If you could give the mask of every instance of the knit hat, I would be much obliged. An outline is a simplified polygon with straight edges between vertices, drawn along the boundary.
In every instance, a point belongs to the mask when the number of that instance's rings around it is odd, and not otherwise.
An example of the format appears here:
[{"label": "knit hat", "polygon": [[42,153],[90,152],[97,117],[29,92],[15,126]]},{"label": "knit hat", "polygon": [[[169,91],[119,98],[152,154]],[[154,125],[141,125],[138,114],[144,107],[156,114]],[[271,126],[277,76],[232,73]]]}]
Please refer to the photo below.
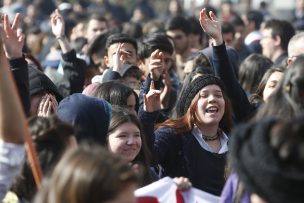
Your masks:
[{"label": "knit hat", "polygon": [[57,110],[57,114],[60,119],[69,123],[75,127],[76,134],[76,138],[78,142],[85,141],[93,141],[97,143],[102,145],[106,145],[106,140],[109,124],[111,119],[112,109],[110,104],[105,100],[93,97],[86,96],[80,93],[76,93],[65,98],[60,102]]},{"label": "knit hat", "polygon": [[96,90],[100,85],[102,83],[94,82],[96,83],[92,83],[85,88],[82,93],[83,94],[87,96],[92,96]]},{"label": "knit hat", "polygon": [[59,92],[56,86],[45,74],[34,67],[32,65],[28,65],[29,75],[29,86],[30,96],[34,95],[40,92],[46,92],[54,94],[58,103],[59,102],[62,100],[62,97]]},{"label": "knit hat", "polygon": [[[239,127],[231,136],[230,149],[230,159],[232,163],[233,170],[238,174],[240,181],[244,184],[247,191],[258,195],[269,203],[282,203],[286,202],[293,203],[297,203],[304,202],[303,188],[304,184],[303,160],[303,152],[301,152],[301,143],[303,146],[303,116],[299,122],[294,121],[283,124],[279,121],[275,119],[271,119],[261,120],[257,123],[248,123]],[[274,126],[279,126],[281,127],[274,132]],[[296,143],[291,146],[291,142]]]},{"label": "knit hat", "polygon": [[192,101],[198,92],[203,88],[209,85],[214,85],[212,84],[218,85],[221,89],[223,91],[225,90],[223,82],[217,77],[212,75],[207,74],[207,75],[200,76],[190,83],[181,94],[180,97],[180,98],[176,106],[176,108],[177,116],[180,117],[184,115],[187,111]]}]

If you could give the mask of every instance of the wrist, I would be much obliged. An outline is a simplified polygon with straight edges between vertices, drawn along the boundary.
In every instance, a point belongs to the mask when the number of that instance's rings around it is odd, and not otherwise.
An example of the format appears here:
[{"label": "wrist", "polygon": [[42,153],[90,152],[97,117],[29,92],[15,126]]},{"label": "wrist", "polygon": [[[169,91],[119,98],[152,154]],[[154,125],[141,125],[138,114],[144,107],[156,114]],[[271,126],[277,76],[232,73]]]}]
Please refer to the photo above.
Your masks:
[{"label": "wrist", "polygon": [[223,44],[223,40],[222,37],[217,38],[216,39],[214,38],[213,37],[212,42],[213,46],[218,46],[222,44]]},{"label": "wrist", "polygon": [[9,60],[13,60],[21,58],[23,58],[23,54],[22,53],[20,54],[8,54],[10,55],[6,54],[6,58]]}]

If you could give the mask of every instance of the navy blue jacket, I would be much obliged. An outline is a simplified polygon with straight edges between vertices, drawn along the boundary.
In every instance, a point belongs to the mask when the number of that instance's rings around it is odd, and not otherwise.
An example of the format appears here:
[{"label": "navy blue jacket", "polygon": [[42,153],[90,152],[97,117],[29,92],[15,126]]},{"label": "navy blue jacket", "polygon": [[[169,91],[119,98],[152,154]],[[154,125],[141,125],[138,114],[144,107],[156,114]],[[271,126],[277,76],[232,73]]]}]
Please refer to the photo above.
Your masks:
[{"label": "navy blue jacket", "polygon": [[245,121],[249,119],[257,111],[256,106],[250,104],[246,93],[239,83],[236,77],[230,61],[227,54],[226,48],[224,43],[221,45],[213,47],[213,63],[214,67],[215,75],[221,78],[225,85],[227,94],[231,101],[235,118],[237,123]]}]

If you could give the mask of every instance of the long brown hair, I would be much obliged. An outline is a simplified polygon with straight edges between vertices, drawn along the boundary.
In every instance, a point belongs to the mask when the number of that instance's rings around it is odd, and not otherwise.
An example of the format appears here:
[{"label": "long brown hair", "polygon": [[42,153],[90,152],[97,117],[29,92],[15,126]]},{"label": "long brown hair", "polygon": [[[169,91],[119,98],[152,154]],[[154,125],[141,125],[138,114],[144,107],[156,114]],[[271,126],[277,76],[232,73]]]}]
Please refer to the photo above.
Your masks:
[{"label": "long brown hair", "polygon": [[97,203],[106,202],[114,199],[126,188],[131,184],[137,184],[138,177],[134,170],[121,158],[98,146],[90,144],[92,145],[83,145],[78,148],[69,150],[63,157],[55,168],[51,177],[45,181],[37,195],[34,202],[38,203],[42,202],[47,203],[84,203],[82,202]]},{"label": "long brown hair", "polygon": [[[194,129],[194,124],[198,121],[196,116],[197,106],[199,98],[199,94],[198,92],[192,101],[190,106],[185,115],[179,118],[175,119],[169,119],[162,123],[158,125],[157,124],[157,128],[166,127],[174,128],[177,134],[181,134],[186,132],[190,132]],[[225,103],[225,111],[219,125],[222,130],[226,133],[230,133],[232,126],[232,107],[229,99],[223,90],[222,89],[223,96]]]},{"label": "long brown hair", "polygon": [[137,127],[140,131],[140,135],[142,144],[141,148],[138,154],[132,162],[132,164],[138,164],[143,167],[141,168],[144,170],[140,171],[142,174],[142,184],[140,185],[146,185],[150,183],[151,179],[149,173],[149,168],[151,159],[151,155],[147,145],[146,136],[144,135],[144,131],[142,127],[142,125],[136,116],[128,111],[128,109],[121,107],[113,105],[112,108],[112,116],[110,124],[108,131],[107,140],[109,136],[109,135],[119,127],[124,124],[127,123],[131,123],[137,126]]}]

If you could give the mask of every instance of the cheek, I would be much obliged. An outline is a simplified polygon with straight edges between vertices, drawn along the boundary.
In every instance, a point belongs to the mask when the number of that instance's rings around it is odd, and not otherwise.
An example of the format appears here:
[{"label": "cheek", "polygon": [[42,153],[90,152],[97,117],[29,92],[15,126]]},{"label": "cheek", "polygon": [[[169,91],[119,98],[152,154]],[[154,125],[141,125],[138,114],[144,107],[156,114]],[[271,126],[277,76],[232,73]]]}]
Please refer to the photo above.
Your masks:
[{"label": "cheek", "polygon": [[224,99],[221,99],[219,102],[223,109],[224,111],[225,109],[226,104]]},{"label": "cheek", "polygon": [[197,102],[196,113],[198,117],[201,117],[204,113],[204,109],[206,108],[207,102],[203,102],[205,101],[202,99],[201,99]]},{"label": "cheek", "polygon": [[266,101],[267,101],[269,97],[273,91],[272,89],[265,87],[264,91],[263,92],[263,100]]},{"label": "cheek", "polygon": [[109,138],[108,143],[108,147],[111,152],[115,153],[119,152],[119,151],[123,146],[124,145],[124,141],[123,140],[110,137]]}]

